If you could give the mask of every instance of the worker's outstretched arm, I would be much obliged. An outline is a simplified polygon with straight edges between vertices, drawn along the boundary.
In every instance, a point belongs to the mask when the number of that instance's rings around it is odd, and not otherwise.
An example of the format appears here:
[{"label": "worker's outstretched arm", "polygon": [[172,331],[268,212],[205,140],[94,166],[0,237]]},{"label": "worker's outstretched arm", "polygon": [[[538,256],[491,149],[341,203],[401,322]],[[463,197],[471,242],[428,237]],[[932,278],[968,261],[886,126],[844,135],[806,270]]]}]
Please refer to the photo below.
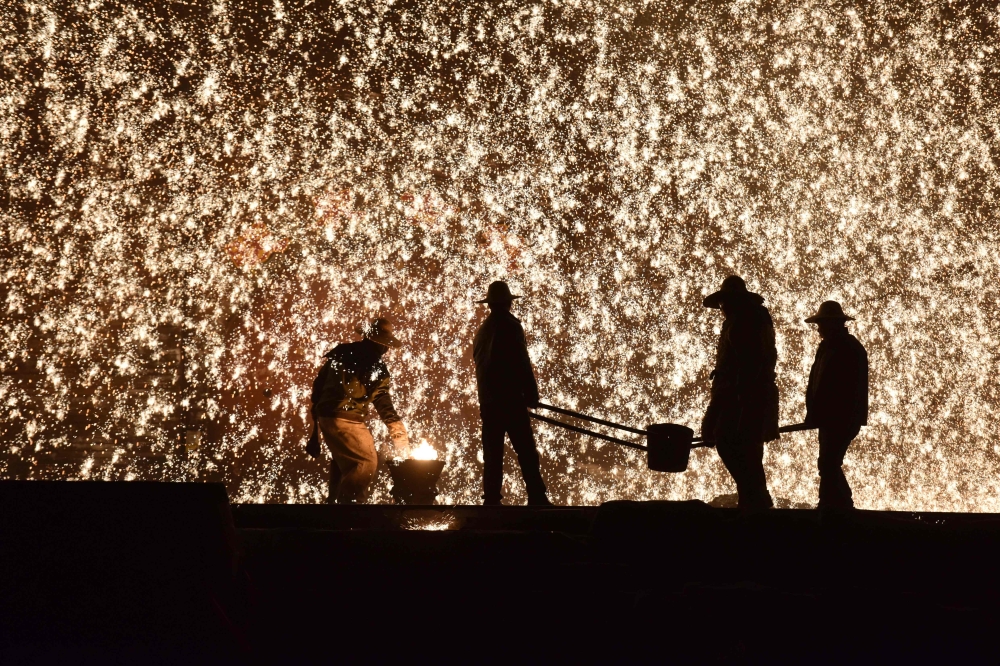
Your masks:
[{"label": "worker's outstretched arm", "polygon": [[397,455],[402,458],[409,458],[409,443],[407,430],[401,418],[396,411],[392,402],[390,391],[391,380],[387,373],[380,379],[372,394],[373,398],[372,402],[381,420],[385,423],[389,430],[389,434]]}]

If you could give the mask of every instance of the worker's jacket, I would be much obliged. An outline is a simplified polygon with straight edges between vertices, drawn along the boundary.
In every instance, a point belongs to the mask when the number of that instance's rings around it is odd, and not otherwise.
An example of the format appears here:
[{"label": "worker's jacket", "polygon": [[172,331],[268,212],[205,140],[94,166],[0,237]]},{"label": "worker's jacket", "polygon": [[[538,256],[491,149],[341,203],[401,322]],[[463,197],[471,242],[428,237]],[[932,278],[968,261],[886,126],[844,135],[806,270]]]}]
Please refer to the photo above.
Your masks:
[{"label": "worker's jacket", "polygon": [[810,374],[806,397],[806,424],[818,427],[848,430],[868,424],[868,381],[869,369],[867,352],[859,341],[845,329],[821,340]]},{"label": "worker's jacket", "polygon": [[393,406],[389,391],[390,385],[390,376],[385,363],[380,359],[383,351],[376,343],[366,340],[341,344],[325,354],[326,360],[314,383],[312,393],[313,411],[314,417],[333,417],[362,422],[368,417],[368,405],[372,403],[382,421],[388,425],[401,420]]},{"label": "worker's jacket", "polygon": [[709,441],[717,441],[723,437],[736,437],[743,441],[770,441],[778,438],[778,419],[779,399],[775,371],[777,356],[774,327],[768,309],[754,300],[724,320],[718,343],[716,364],[712,376],[711,400],[702,423],[702,435]]},{"label": "worker's jacket", "polygon": [[525,335],[520,321],[507,311],[492,311],[480,327],[474,338],[473,351],[476,368],[477,385],[480,405],[495,404],[522,405],[533,405],[539,400],[538,388],[526,347]]}]

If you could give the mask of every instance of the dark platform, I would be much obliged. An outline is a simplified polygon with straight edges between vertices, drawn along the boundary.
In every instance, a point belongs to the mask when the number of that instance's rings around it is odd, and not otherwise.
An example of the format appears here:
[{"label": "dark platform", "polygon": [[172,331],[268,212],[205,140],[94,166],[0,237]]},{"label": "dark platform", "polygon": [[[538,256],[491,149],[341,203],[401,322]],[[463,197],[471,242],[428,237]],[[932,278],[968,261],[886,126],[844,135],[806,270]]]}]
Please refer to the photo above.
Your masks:
[{"label": "dark platform", "polygon": [[233,525],[224,485],[196,483],[0,481],[0,664],[35,663],[174,663],[195,658],[222,664],[239,654],[238,635],[232,631],[232,612],[245,604],[238,598],[239,540]]},{"label": "dark platform", "polygon": [[[246,564],[261,591],[262,654],[314,657],[346,651],[358,658],[415,651],[443,660],[669,661],[723,663],[872,663],[895,659],[991,660],[998,653],[992,639],[1000,609],[1000,588],[996,571],[1000,558],[1000,516],[984,515],[777,510],[751,516],[694,502],[614,502],[597,508],[237,506],[233,511],[246,548]],[[360,644],[338,642],[337,635],[361,637]],[[447,531],[419,531],[419,525],[442,527]]]},{"label": "dark platform", "polygon": [[937,660],[966,663],[995,661],[1000,598],[1000,516],[982,515],[777,510],[751,516],[694,502],[610,503],[597,508],[326,506],[243,505],[229,509],[219,487],[198,484],[0,483],[0,662],[75,662],[193,663],[494,662],[864,663]]},{"label": "dark platform", "polygon": [[288,528],[338,530],[392,530],[397,529],[439,531],[446,530],[484,530],[557,531],[575,534],[588,534],[599,510],[597,506],[579,507],[551,507],[504,506],[500,507],[468,506],[320,505],[294,505],[253,504],[232,506],[232,510],[236,526],[241,529],[283,529]]}]

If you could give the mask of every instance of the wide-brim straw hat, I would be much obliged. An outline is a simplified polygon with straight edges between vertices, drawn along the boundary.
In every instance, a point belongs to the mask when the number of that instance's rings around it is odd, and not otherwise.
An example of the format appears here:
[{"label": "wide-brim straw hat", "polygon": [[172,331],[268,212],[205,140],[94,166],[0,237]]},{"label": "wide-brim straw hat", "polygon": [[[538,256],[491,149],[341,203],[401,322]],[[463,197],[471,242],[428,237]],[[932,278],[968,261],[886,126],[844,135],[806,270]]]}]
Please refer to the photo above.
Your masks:
[{"label": "wide-brim straw hat", "polygon": [[720,289],[706,297],[703,302],[703,306],[709,308],[719,309],[724,300],[743,300],[760,304],[764,303],[764,298],[758,294],[748,291],[745,281],[741,278],[737,276],[729,276],[724,280]]},{"label": "wide-brim straw hat", "polygon": [[385,346],[394,348],[402,345],[401,341],[396,338],[392,333],[394,327],[391,322],[383,318],[375,319],[368,327],[360,327],[355,330],[365,339],[371,340]]},{"label": "wide-brim straw hat", "polygon": [[507,283],[502,281],[494,281],[489,285],[487,295],[484,299],[477,301],[477,303],[508,303],[521,297],[518,295],[512,295]]},{"label": "wide-brim straw hat", "polygon": [[845,314],[840,304],[835,301],[826,301],[821,303],[816,313],[804,320],[807,323],[817,323],[823,320],[844,320],[842,321],[854,320],[854,318]]}]

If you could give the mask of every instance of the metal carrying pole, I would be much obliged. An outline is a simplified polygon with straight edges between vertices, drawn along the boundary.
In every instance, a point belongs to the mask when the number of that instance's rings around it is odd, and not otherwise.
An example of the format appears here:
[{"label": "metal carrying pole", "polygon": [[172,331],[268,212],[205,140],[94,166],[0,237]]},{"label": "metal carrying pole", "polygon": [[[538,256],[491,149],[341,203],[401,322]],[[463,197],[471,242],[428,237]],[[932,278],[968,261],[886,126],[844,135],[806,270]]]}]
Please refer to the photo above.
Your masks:
[{"label": "metal carrying pole", "polygon": [[[628,447],[645,451],[649,450],[647,446],[642,445],[599,433],[566,423],[531,412],[529,412],[532,418],[573,431]],[[638,431],[644,433],[645,431]]]},{"label": "metal carrying pole", "polygon": [[[631,448],[647,451],[649,447],[586,429],[578,426],[574,426],[533,412],[528,412],[532,418],[576,432]],[[547,410],[588,421],[609,427],[626,431],[641,435],[648,436],[648,431],[618,424],[570,410],[565,409],[539,402],[537,406]],[[802,423],[779,427],[778,432],[782,434],[813,429],[815,428]],[[711,446],[712,442],[706,442],[701,438],[693,438],[690,442]]]},{"label": "metal carrying pole", "polygon": [[569,410],[539,402],[538,406],[551,411],[578,418],[609,427],[626,431],[645,436],[647,432],[641,429],[633,428],[593,417]]}]

